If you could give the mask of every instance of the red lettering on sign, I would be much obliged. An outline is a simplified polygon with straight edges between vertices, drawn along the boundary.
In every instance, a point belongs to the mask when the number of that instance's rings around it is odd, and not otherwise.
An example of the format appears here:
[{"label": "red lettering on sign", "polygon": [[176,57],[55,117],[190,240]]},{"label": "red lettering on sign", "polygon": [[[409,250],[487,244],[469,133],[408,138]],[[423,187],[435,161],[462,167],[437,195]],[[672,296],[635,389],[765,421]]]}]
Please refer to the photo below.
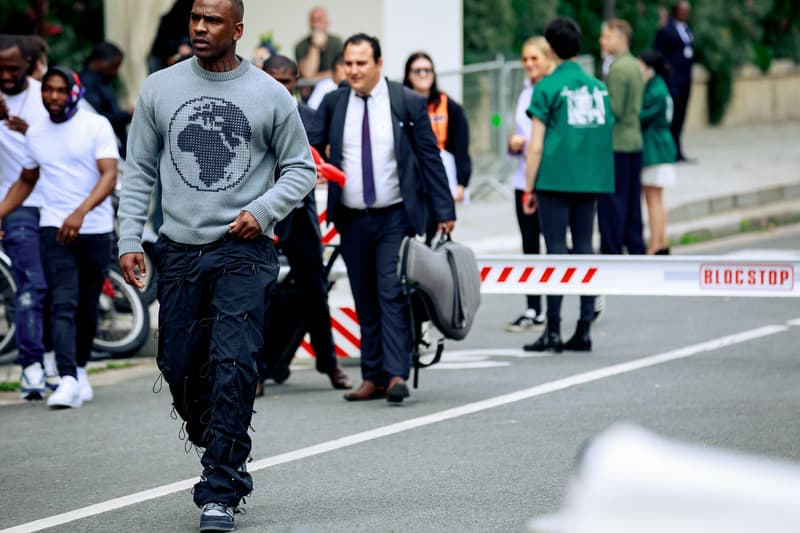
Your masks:
[{"label": "red lettering on sign", "polygon": [[794,266],[790,264],[782,264],[766,265],[762,264],[742,265],[727,265],[701,264],[700,283],[702,289],[751,290],[789,291],[794,290]]}]

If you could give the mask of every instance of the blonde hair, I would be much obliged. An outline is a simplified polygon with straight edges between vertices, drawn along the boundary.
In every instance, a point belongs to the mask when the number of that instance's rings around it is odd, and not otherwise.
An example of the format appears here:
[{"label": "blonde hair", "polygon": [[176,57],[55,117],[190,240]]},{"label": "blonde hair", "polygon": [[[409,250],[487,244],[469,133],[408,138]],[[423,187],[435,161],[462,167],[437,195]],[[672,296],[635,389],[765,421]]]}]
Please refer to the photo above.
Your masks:
[{"label": "blonde hair", "polygon": [[550,65],[546,73],[549,74],[555,69],[556,65],[554,59],[554,55],[550,46],[546,39],[542,36],[532,36],[525,40],[522,47],[524,49],[525,47],[532,46],[549,59]]},{"label": "blonde hair", "polygon": [[625,37],[629,43],[632,41],[633,31],[631,26],[626,20],[622,19],[612,19],[605,22],[604,25],[608,29],[617,31]]}]

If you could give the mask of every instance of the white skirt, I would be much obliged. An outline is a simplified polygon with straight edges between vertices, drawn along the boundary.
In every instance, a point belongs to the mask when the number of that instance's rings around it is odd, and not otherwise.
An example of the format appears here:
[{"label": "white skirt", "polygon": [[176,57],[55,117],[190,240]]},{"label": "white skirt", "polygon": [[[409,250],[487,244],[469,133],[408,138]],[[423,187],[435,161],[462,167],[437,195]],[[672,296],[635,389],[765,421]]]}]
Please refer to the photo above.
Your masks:
[{"label": "white skirt", "polygon": [[677,175],[675,165],[670,163],[642,167],[641,182],[643,186],[662,187],[674,186],[677,180]]}]

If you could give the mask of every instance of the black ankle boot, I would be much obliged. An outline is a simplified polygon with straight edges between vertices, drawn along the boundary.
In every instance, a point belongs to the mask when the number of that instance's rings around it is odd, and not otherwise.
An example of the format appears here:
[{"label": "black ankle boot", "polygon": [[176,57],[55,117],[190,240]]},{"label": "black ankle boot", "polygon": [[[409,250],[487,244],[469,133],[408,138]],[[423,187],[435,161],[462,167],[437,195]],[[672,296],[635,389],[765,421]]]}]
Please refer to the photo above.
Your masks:
[{"label": "black ankle boot", "polygon": [[591,347],[590,328],[591,322],[587,321],[579,320],[577,324],[575,332],[573,335],[563,346],[564,350],[579,351],[591,351]]},{"label": "black ankle boot", "polygon": [[560,320],[548,320],[546,326],[545,330],[541,336],[535,342],[528,344],[523,347],[523,350],[528,351],[535,351],[540,352],[549,350],[558,353],[562,352],[563,343],[560,334]]}]

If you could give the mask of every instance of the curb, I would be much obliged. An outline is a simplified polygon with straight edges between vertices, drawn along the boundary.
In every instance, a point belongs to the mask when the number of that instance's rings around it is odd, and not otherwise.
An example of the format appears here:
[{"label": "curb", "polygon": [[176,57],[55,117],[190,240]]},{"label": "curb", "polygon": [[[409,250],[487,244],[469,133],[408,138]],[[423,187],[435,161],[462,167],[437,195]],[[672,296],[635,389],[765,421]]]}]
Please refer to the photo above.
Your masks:
[{"label": "curb", "polygon": [[728,212],[738,209],[747,209],[787,200],[800,198],[800,183],[795,183],[720,196],[686,203],[668,210],[668,221],[672,223],[685,222],[695,219]]}]

